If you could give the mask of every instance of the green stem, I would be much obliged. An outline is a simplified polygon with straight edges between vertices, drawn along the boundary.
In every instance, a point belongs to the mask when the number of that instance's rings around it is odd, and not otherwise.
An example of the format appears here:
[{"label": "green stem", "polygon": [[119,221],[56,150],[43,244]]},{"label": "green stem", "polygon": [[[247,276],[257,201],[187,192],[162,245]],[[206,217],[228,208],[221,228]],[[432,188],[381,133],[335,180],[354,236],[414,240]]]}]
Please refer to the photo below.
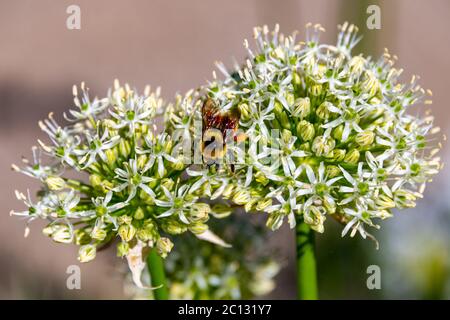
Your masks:
[{"label": "green stem", "polygon": [[303,300],[314,300],[318,299],[317,279],[316,270],[316,264],[314,248],[314,232],[303,220],[303,216],[298,216],[297,219],[296,233],[297,267],[297,281],[298,299]]},{"label": "green stem", "polygon": [[151,249],[147,259],[147,265],[150,273],[152,286],[155,287],[162,286],[152,291],[156,300],[169,300],[169,294],[167,286],[164,268],[163,260],[159,254],[157,253],[155,249]]}]

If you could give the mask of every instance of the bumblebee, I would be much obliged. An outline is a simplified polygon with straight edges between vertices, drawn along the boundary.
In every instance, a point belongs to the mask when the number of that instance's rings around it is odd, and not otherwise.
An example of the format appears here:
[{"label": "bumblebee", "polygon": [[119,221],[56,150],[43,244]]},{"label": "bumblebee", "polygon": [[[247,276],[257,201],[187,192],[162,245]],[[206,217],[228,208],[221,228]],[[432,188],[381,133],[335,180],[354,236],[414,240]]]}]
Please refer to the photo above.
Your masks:
[{"label": "bumblebee", "polygon": [[[221,112],[211,98],[207,98],[202,106],[202,154],[205,163],[209,165],[218,165],[226,154],[226,143],[232,139],[236,142],[244,141],[246,135],[240,134],[236,134],[238,127],[240,117],[240,113],[237,107],[226,112]],[[231,169],[234,173],[234,165],[231,163]]]}]

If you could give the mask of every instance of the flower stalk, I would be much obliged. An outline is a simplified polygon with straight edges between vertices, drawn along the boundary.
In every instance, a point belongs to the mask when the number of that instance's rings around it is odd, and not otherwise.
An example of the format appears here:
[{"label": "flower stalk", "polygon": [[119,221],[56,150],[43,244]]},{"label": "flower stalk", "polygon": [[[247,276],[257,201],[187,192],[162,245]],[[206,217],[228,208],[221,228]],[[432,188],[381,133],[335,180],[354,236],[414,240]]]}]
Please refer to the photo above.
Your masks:
[{"label": "flower stalk", "polygon": [[296,233],[297,270],[297,289],[298,291],[297,296],[299,300],[314,300],[318,299],[317,277],[316,268],[314,232],[303,220],[301,216],[297,216]]},{"label": "flower stalk", "polygon": [[165,273],[163,260],[161,256],[157,253],[156,249],[151,249],[151,250],[147,258],[147,265],[151,278],[151,282],[152,286],[157,288],[153,290],[154,298],[157,300],[168,300],[169,296],[169,293],[167,285]]}]

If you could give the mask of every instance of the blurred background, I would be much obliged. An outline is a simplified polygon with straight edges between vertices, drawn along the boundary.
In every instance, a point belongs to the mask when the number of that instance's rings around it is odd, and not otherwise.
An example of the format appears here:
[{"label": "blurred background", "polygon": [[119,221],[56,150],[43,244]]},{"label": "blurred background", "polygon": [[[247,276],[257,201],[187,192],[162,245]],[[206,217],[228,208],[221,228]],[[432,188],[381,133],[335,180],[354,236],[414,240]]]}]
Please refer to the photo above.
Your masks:
[{"label": "blurred background", "polygon": [[[358,25],[364,38],[355,51],[378,57],[386,47],[399,56],[399,66],[405,68],[405,82],[413,74],[420,74],[423,87],[432,89],[434,94],[432,108],[438,125],[448,134],[448,75],[450,71],[450,2],[445,0],[420,1],[416,0],[387,1],[345,0],[338,1],[250,0],[243,1],[193,0],[112,1],[108,0],[12,1],[0,0],[0,299],[124,298],[123,276],[126,269],[125,262],[115,257],[113,250],[102,252],[94,262],[81,265],[82,279],[81,290],[66,290],[67,266],[77,264],[75,247],[54,243],[41,234],[42,225],[33,222],[29,238],[23,238],[24,225],[20,220],[9,216],[10,209],[23,209],[14,196],[14,190],[34,189],[31,179],[11,171],[10,164],[20,162],[21,155],[29,157],[31,145],[44,136],[38,128],[37,121],[46,117],[50,111],[60,114],[72,105],[72,84],[85,80],[94,95],[104,95],[115,77],[140,89],[146,84],[162,86],[165,99],[171,99],[176,92],[182,92],[205,83],[211,76],[214,61],[221,60],[230,66],[234,57],[238,61],[244,60],[243,38],[251,38],[253,26],[279,23],[284,34],[299,29],[301,39],[306,22],[320,23],[327,29],[322,41],[335,42],[337,24],[347,20]],[[425,199],[414,209],[398,213],[375,234],[380,243],[380,250],[376,251],[373,242],[340,237],[341,227],[329,219],[325,234],[317,236],[318,270],[321,298],[354,299],[361,298],[450,299],[450,171],[445,169],[427,189]],[[277,287],[268,298],[295,299],[295,256],[294,233],[286,227],[270,237],[270,246],[279,248],[284,268],[277,277]],[[73,3],[81,7],[81,30],[67,30],[66,25],[66,8]],[[366,26],[367,8],[372,3],[381,7],[381,30],[368,30]],[[371,265],[379,265],[381,270],[381,290],[368,290],[366,268]],[[445,145],[441,155],[447,160],[450,155]]]}]

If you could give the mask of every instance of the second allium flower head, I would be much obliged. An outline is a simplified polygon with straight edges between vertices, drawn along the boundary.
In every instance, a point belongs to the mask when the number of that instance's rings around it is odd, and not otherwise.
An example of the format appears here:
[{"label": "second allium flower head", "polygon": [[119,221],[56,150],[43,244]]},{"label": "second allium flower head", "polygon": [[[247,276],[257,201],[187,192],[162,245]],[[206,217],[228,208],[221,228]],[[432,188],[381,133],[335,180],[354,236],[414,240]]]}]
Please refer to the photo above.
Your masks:
[{"label": "second allium flower head", "polygon": [[[229,202],[244,206],[246,211],[260,211],[268,213],[267,226],[274,230],[279,228],[286,217],[292,228],[300,218],[318,232],[323,232],[325,218],[330,215],[345,225],[342,235],[359,233],[364,237],[368,236],[365,226],[377,227],[376,220],[390,217],[392,209],[412,207],[423,192],[425,184],[441,167],[440,161],[436,154],[440,146],[432,146],[430,136],[439,132],[433,125],[431,116],[417,117],[407,109],[424,101],[426,93],[416,82],[416,78],[406,85],[398,80],[402,70],[394,68],[392,58],[387,52],[378,60],[352,55],[351,51],[358,41],[355,27],[344,24],[340,29],[336,46],[319,43],[320,26],[308,26],[306,42],[297,42],[294,35],[286,37],[278,32],[278,25],[272,33],[265,27],[255,29],[256,51],[245,42],[249,57],[245,65],[230,72],[221,64],[217,65],[225,77],[222,81],[216,78],[206,86],[178,97],[173,104],[163,103],[159,89],[152,93],[148,87],[143,94],[117,82],[106,98],[90,100],[88,89],[82,84],[80,98],[78,89],[74,87],[75,107],[66,118],[72,124],[60,126],[51,115],[39,125],[49,135],[50,143],[39,142],[39,147],[33,147],[33,162],[25,161],[24,168],[12,168],[43,182],[37,202],[17,191],[17,197],[29,207],[24,212],[11,212],[32,221],[38,218],[47,219],[50,223],[44,232],[58,242],[80,244],[80,261],[90,261],[95,257],[96,249],[119,237],[118,256],[129,256],[135,247],[156,247],[161,256],[166,256],[173,246],[169,236],[189,231],[199,236],[223,244],[220,239],[208,232],[207,220],[212,216],[222,218],[230,213]],[[202,110],[205,101],[212,101],[220,118],[233,117],[232,139],[215,146],[226,146],[226,152],[216,153],[215,161],[234,159],[232,166],[205,164],[200,151],[206,145],[198,142],[206,136],[201,127],[204,117]],[[73,180],[64,175],[70,168],[85,175]],[[220,199],[228,202],[211,205],[209,199]],[[165,130],[157,130],[156,124],[162,124]],[[41,163],[41,154],[50,161]],[[228,126],[216,125],[221,130]]]}]

